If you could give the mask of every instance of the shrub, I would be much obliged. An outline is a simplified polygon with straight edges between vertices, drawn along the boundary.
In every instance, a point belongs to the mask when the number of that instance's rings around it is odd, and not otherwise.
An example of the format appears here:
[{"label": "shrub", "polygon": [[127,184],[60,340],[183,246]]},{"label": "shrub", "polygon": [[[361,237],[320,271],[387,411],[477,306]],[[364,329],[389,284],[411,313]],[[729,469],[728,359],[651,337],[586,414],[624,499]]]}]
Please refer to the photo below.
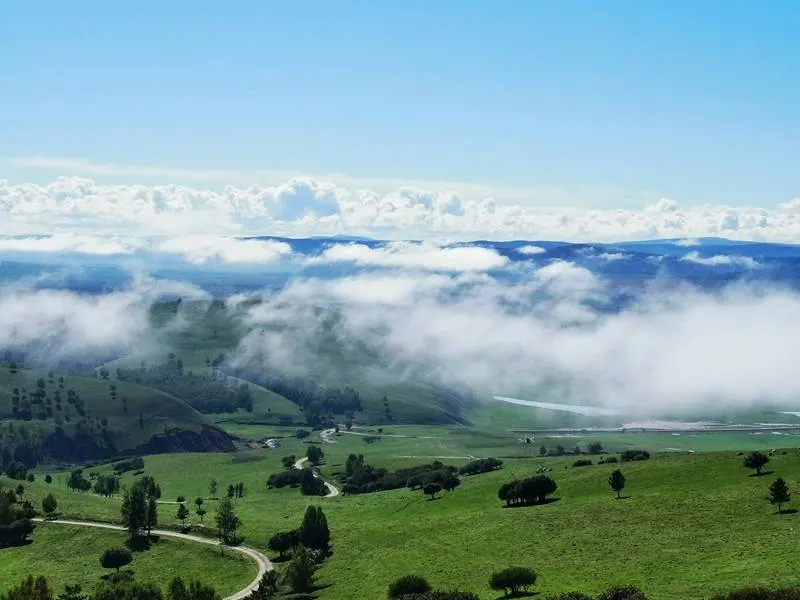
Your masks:
[{"label": "shrub", "polygon": [[117,462],[113,464],[113,469],[117,474],[121,474],[125,472],[139,470],[144,469],[144,460],[140,457],[135,457],[133,458]]},{"label": "shrub", "polygon": [[579,459],[574,462],[572,466],[575,467],[591,466],[593,464],[592,460],[588,459]]},{"label": "shrub", "polygon": [[431,591],[431,587],[425,578],[421,576],[412,574],[401,577],[391,583],[388,589],[388,599],[397,599],[412,594],[424,594]]},{"label": "shrub", "polygon": [[603,592],[597,596],[597,600],[647,600],[646,596],[641,590],[634,586],[615,586]]},{"label": "shrub", "polygon": [[598,464],[615,464],[619,462],[617,457],[615,456],[608,456],[601,458],[598,462]]},{"label": "shrub", "polygon": [[548,496],[556,491],[557,485],[555,481],[546,475],[537,475],[533,477],[520,480],[514,480],[503,485],[498,491],[498,497],[509,505],[525,505],[544,502]]},{"label": "shrub", "polygon": [[746,588],[719,595],[713,597],[712,600],[800,600],[800,588],[796,587],[794,588],[773,589],[763,588]]},{"label": "shrub", "polygon": [[649,452],[642,450],[637,450],[633,449],[623,451],[620,455],[621,460],[624,462],[637,461],[646,460],[650,458]]},{"label": "shrub", "polygon": [[472,461],[461,467],[457,472],[461,475],[473,475],[488,472],[502,468],[503,461],[495,458],[487,458],[485,459],[480,459]]},{"label": "shrub", "polygon": [[103,568],[110,569],[114,568],[118,572],[120,568],[132,562],[132,556],[129,550],[122,548],[110,548],[105,550],[100,559],[100,563]]},{"label": "shrub", "polygon": [[286,487],[287,486],[296,487],[301,484],[303,476],[303,471],[295,469],[290,469],[282,472],[270,475],[267,481],[267,486],[269,489]]},{"label": "shrub", "polygon": [[182,503],[185,502],[185,497],[182,495],[178,495],[180,496],[177,496],[176,500],[178,503]]},{"label": "shrub", "polygon": [[602,443],[598,442],[590,442],[587,446],[587,452],[590,454],[599,454],[603,452],[603,448]]},{"label": "shrub", "polygon": [[522,591],[527,591],[529,587],[535,584],[537,576],[533,569],[522,567],[509,567],[493,574],[490,579],[489,585],[492,590],[503,591],[505,595],[516,594]]}]

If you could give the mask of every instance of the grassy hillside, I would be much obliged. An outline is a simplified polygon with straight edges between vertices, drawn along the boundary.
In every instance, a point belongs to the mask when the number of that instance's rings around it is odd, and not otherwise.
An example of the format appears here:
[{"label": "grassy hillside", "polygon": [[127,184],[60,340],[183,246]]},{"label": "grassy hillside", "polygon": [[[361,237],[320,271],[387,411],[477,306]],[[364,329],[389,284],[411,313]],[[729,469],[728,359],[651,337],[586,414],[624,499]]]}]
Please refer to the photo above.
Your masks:
[{"label": "grassy hillside", "polygon": [[[124,546],[126,538],[124,533],[57,524],[43,523],[37,526],[30,544],[20,547],[0,549],[0,595],[29,574],[45,575],[58,594],[67,584],[80,583],[85,591],[90,591],[108,571],[99,566],[99,558],[106,548]],[[154,583],[165,591],[170,580],[179,574],[185,581],[195,579],[214,586],[221,595],[228,595],[247,585],[257,573],[256,564],[237,552],[228,551],[223,554],[211,546],[163,537],[147,551],[133,553],[133,562],[124,569],[133,571],[138,581]]]},{"label": "grassy hillside", "polygon": [[[59,424],[69,436],[80,432],[86,434],[101,445],[113,444],[117,450],[126,450],[148,442],[154,436],[173,430],[199,433],[211,423],[184,402],[167,394],[137,384],[61,374],[27,370],[12,373],[6,366],[0,369],[0,415],[6,420],[14,420],[49,433]],[[18,389],[18,411],[14,412],[14,389]],[[30,405],[31,419],[25,420],[25,405]]]},{"label": "grassy hillside", "polygon": [[[320,592],[320,600],[383,597],[389,581],[410,571],[425,574],[436,587],[472,589],[485,599],[497,597],[486,588],[490,574],[501,567],[518,564],[535,568],[541,577],[535,589],[545,595],[579,588],[591,594],[617,583],[637,583],[655,600],[699,600],[720,591],[751,584],[792,584],[800,549],[795,540],[800,514],[777,515],[765,498],[770,481],[780,474],[793,489],[800,480],[800,451],[788,450],[786,456],[778,452],[769,465],[772,475],[752,478],[735,452],[661,455],[642,462],[572,468],[574,457],[507,460],[502,471],[463,479],[460,488],[432,502],[409,490],[314,500],[323,505],[332,531],[334,554],[319,573],[320,583],[331,585]],[[279,449],[234,454],[162,455],[145,458],[145,470],[160,482],[165,497],[207,495],[208,480],[217,478],[221,489],[229,483],[244,481],[248,494],[236,504],[247,543],[263,549],[270,534],[296,526],[310,501],[294,489],[266,490],[264,483],[268,475],[279,470],[281,455],[304,453],[305,444],[286,438]],[[468,448],[469,430],[428,428],[396,428],[419,437],[387,437],[375,444],[366,444],[361,436],[340,434],[334,444],[323,444],[327,460],[322,472],[329,478],[342,469],[348,453],[363,453],[368,463],[393,468],[431,461],[431,457],[464,454]],[[558,485],[557,501],[547,505],[507,509],[497,498],[497,488],[509,479],[533,475],[539,465],[549,466]],[[49,487],[39,479],[25,492],[37,500],[49,489],[57,489],[65,515],[118,519],[119,501],[67,493],[60,474]],[[616,501],[607,483],[608,474],[618,465],[627,477],[626,499]],[[484,454],[507,447],[508,438],[486,436],[477,436]],[[160,523],[174,522],[172,506],[160,510]],[[442,462],[459,465],[467,459],[451,458]],[[214,501],[208,501],[209,517],[214,513]]]}]

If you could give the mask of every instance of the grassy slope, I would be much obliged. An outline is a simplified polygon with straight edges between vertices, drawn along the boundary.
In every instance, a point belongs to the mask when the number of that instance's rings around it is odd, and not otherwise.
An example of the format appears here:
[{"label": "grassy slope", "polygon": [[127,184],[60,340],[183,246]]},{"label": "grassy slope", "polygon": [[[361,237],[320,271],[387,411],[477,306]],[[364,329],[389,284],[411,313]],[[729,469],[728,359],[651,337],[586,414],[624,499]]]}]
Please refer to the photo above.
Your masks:
[{"label": "grassy slope", "polygon": [[[432,502],[406,490],[368,495],[317,500],[324,505],[334,540],[334,554],[320,572],[320,582],[333,584],[319,595],[322,600],[383,596],[389,580],[408,572],[424,573],[436,586],[472,589],[483,598],[494,598],[485,585],[492,571],[512,563],[532,566],[541,574],[537,590],[548,593],[578,588],[591,593],[618,582],[640,584],[654,600],[705,598],[717,591],[747,584],[792,584],[800,550],[795,539],[800,515],[777,515],[764,498],[773,476],[750,478],[738,455],[730,453],[664,455],[641,463],[620,465],[628,479],[629,499],[616,501],[606,482],[613,465],[571,468],[572,459],[509,460],[502,471],[466,479],[456,491]],[[237,503],[247,544],[262,548],[272,533],[297,526],[309,501],[293,489],[267,491],[263,485],[267,475],[278,470],[281,455],[302,452],[306,446],[295,440],[284,440],[282,449],[227,455],[163,455],[146,458],[146,471],[160,481],[165,497],[207,495],[207,481],[214,476],[222,488],[230,482],[245,481],[249,494]],[[394,467],[422,462],[399,456],[465,453],[468,436],[459,429],[399,428],[428,438],[387,438],[370,446],[357,436],[340,435],[336,444],[326,444],[326,475],[338,470],[349,452],[361,452],[374,464]],[[540,462],[552,466],[560,500],[545,506],[505,509],[495,496],[499,485],[513,477],[532,475]],[[118,501],[75,495],[75,502],[61,509],[71,515],[117,518]],[[800,453],[791,449],[786,456],[777,455],[769,465],[793,487],[800,478]],[[508,439],[477,437],[484,449],[503,449]],[[48,486],[37,481],[28,492],[38,499]],[[159,509],[161,523],[172,522],[173,507]],[[451,459],[444,462],[463,464],[463,460]],[[209,501],[209,518],[215,508]]]},{"label": "grassy slope", "polygon": [[[44,574],[59,594],[65,585],[79,582],[87,592],[101,576],[110,572],[100,567],[99,558],[106,548],[123,546],[125,539],[124,533],[95,529],[43,523],[38,525],[32,537],[33,542],[25,546],[0,550],[0,595],[29,574]],[[229,551],[222,554],[212,546],[162,537],[148,551],[133,553],[134,560],[126,569],[133,570],[138,581],[155,583],[164,589],[172,578],[180,575],[185,581],[196,579],[212,585],[224,596],[236,591],[249,583],[258,571],[255,563],[237,552]]]},{"label": "grassy slope", "polygon": [[[203,416],[181,400],[148,387],[130,383],[64,375],[65,387],[61,391],[63,411],[69,410],[73,423],[81,419],[68,404],[66,398],[68,389],[74,389],[84,401],[91,417],[108,418],[109,428],[115,431],[115,438],[120,449],[130,447],[147,441],[152,435],[163,433],[166,427],[198,432],[207,421]],[[47,381],[47,374],[42,372],[21,370],[14,376],[5,368],[0,371],[0,412],[11,412],[11,392],[14,387],[26,387],[29,394],[36,390],[36,382],[41,376]],[[58,378],[61,374],[55,373],[55,384],[47,383],[47,393],[51,398],[58,387]],[[117,401],[112,401],[108,391],[111,383],[117,385]],[[121,397],[127,397],[128,413],[123,413]],[[143,416],[144,428],[139,426],[139,413]]]}]

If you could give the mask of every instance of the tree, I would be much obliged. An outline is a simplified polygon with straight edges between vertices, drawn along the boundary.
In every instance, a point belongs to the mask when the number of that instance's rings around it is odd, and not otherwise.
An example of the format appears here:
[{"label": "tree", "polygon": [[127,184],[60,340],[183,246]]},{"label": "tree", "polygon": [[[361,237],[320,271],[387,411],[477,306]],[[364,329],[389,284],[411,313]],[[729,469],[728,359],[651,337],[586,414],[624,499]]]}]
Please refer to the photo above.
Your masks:
[{"label": "tree", "polygon": [[596,441],[594,442],[590,442],[587,446],[587,452],[590,454],[599,454],[603,452],[603,447],[602,443]]},{"label": "tree", "polygon": [[533,569],[522,567],[509,567],[493,574],[490,579],[490,589],[503,591],[506,596],[513,594],[517,594],[521,591],[527,591],[529,587],[535,584],[537,576]]},{"label": "tree", "polygon": [[23,484],[19,484],[16,488],[16,495],[21,499],[24,495],[25,489]]},{"label": "tree", "polygon": [[103,568],[110,569],[115,569],[118,573],[120,568],[132,562],[132,556],[130,551],[124,548],[110,548],[105,550],[100,559],[100,563]]},{"label": "tree", "polygon": [[626,482],[625,477],[619,469],[612,472],[608,479],[608,482],[611,489],[617,493],[617,499],[621,498],[620,493],[624,489]]},{"label": "tree", "polygon": [[6,595],[0,597],[5,600],[52,600],[53,596],[52,591],[47,580],[42,575],[35,578],[29,574],[18,587],[13,587],[7,591]]},{"label": "tree", "polygon": [[412,574],[401,577],[392,582],[388,589],[388,596],[389,600],[397,599],[410,594],[422,594],[431,591],[431,587],[427,580],[421,576]]},{"label": "tree", "polygon": [[45,481],[45,483],[50,484],[52,483],[52,476],[49,474],[47,474],[44,479]]},{"label": "tree", "polygon": [[178,496],[177,496],[176,500],[179,504],[185,502],[185,496],[181,495],[180,495]]},{"label": "tree", "polygon": [[616,586],[606,590],[597,596],[597,600],[647,600],[645,594],[639,589],[634,586]]},{"label": "tree", "polygon": [[180,520],[185,527],[186,520],[190,514],[188,509],[186,508],[185,504],[181,503],[177,509],[176,518]]},{"label": "tree", "polygon": [[147,499],[144,491],[142,487],[138,485],[134,485],[129,489],[123,490],[123,498],[121,508],[121,512],[122,520],[131,538],[137,537],[146,526],[147,522]]},{"label": "tree", "polygon": [[316,569],[316,565],[309,550],[305,546],[300,546],[293,556],[284,573],[284,580],[291,588],[293,592],[297,593],[308,592],[312,590],[313,580]]},{"label": "tree", "polygon": [[216,480],[212,479],[209,484],[209,496],[212,498],[216,498],[218,484]]},{"label": "tree", "polygon": [[58,506],[56,499],[51,492],[42,500],[42,507],[43,511],[47,517],[52,517],[56,511]]},{"label": "tree", "polygon": [[204,517],[207,512],[202,506],[201,506],[197,508],[196,513],[199,517],[202,525]]},{"label": "tree", "polygon": [[308,445],[306,454],[308,459],[312,464],[317,465],[321,462],[324,457],[324,453],[322,449],[318,446],[312,444]]},{"label": "tree", "polygon": [[247,598],[247,600],[270,600],[275,597],[275,596],[279,590],[278,577],[277,572],[273,569],[269,569],[262,577],[256,590],[253,591]]},{"label": "tree", "polygon": [[744,459],[744,466],[756,470],[756,475],[760,476],[762,473],[762,469],[769,461],[769,457],[761,452],[753,451]]},{"label": "tree", "polygon": [[193,500],[196,505],[198,509],[204,504],[204,499],[201,497],[197,497]]},{"label": "tree", "polygon": [[88,600],[88,597],[82,593],[82,588],[80,584],[76,584],[72,585],[66,585],[64,591],[58,596],[56,600]]},{"label": "tree", "polygon": [[778,511],[780,514],[782,505],[790,500],[791,496],[788,486],[783,478],[779,477],[769,487],[769,495],[770,502],[778,507]]},{"label": "tree", "polygon": [[35,477],[34,473],[30,472],[27,475],[26,479],[29,483],[33,483],[35,481]]},{"label": "tree", "polygon": [[151,533],[152,529],[156,527],[158,523],[157,510],[157,501],[155,496],[149,495],[147,499],[145,528],[146,527],[148,537]]},{"label": "tree", "polygon": [[429,482],[424,485],[423,489],[423,493],[428,496],[430,496],[431,500],[435,498],[438,493],[442,491],[442,485],[438,483],[433,482]]},{"label": "tree", "polygon": [[459,478],[455,475],[451,473],[448,473],[443,476],[441,484],[443,489],[449,492],[454,491],[461,483]]},{"label": "tree", "polygon": [[320,506],[308,506],[299,530],[299,539],[301,544],[309,549],[327,552],[330,544],[330,532],[328,527],[327,520]]},{"label": "tree", "polygon": [[227,497],[232,499],[235,495],[235,488],[233,484],[229,484],[227,490]]},{"label": "tree", "polygon": [[219,600],[219,596],[213,588],[195,580],[190,582],[188,586],[183,582],[183,580],[179,577],[172,580],[169,584],[167,598],[170,600]]},{"label": "tree", "polygon": [[229,544],[234,541],[236,530],[240,527],[241,523],[240,519],[235,515],[233,501],[227,497],[220,500],[217,510],[215,520],[219,533],[219,537],[222,543]]},{"label": "tree", "polygon": [[274,552],[278,553],[281,559],[285,558],[289,551],[296,547],[299,543],[299,535],[297,530],[296,530],[275,533],[268,541],[268,548]]},{"label": "tree", "polygon": [[289,456],[284,456],[282,459],[282,465],[287,469],[291,469],[296,461],[296,456],[294,455],[287,455]]}]

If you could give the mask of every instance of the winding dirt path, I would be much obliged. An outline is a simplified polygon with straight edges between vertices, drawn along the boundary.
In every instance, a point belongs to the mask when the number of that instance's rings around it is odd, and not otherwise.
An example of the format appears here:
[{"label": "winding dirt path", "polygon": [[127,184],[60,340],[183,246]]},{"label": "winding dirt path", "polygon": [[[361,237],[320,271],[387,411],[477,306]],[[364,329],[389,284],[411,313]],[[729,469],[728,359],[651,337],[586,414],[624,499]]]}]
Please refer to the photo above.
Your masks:
[{"label": "winding dirt path", "polygon": [[[318,479],[322,479],[323,483],[327,489],[327,493],[324,497],[328,498],[338,496],[340,493],[339,489],[330,483],[321,478],[321,475],[317,471],[313,470],[312,471],[313,476]],[[307,457],[303,457],[295,462],[293,466],[298,470],[303,470],[303,465],[308,459]]]},{"label": "winding dirt path", "polygon": [[[248,556],[258,564],[258,572],[255,578],[246,587],[222,600],[242,600],[248,596],[257,589],[261,579],[266,572],[274,569],[271,561],[263,554],[256,550],[242,546],[225,546]],[[51,523],[76,526],[92,527],[124,532],[127,531],[123,526],[106,523],[60,519],[48,520],[40,518],[35,518],[31,520],[41,523]],[[219,541],[194,535],[165,530],[152,530],[152,534],[180,539],[217,546],[222,545]]]}]

